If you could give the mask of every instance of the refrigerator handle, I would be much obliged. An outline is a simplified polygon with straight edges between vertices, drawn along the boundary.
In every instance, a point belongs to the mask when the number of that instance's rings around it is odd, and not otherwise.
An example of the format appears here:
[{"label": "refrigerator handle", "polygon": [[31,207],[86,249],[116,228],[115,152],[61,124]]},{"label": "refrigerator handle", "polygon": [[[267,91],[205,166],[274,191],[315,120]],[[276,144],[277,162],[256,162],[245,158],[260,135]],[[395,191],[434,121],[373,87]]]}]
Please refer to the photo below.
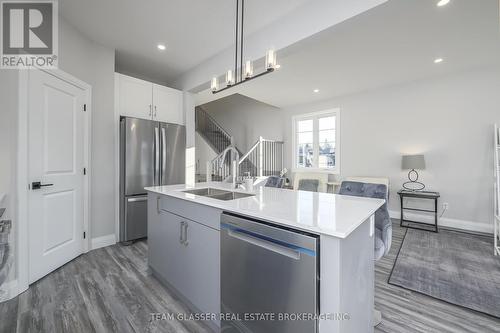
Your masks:
[{"label": "refrigerator handle", "polygon": [[162,140],[161,145],[161,162],[160,185],[163,185],[163,177],[165,176],[166,170],[166,165],[167,163],[166,158],[167,154],[166,133],[165,127],[161,127],[161,136]]},{"label": "refrigerator handle", "polygon": [[160,165],[159,167],[160,160],[159,153],[160,155],[159,135],[159,131],[158,127],[155,127],[154,140],[154,151],[155,149],[154,156],[154,175],[155,185],[161,185],[160,178]]}]

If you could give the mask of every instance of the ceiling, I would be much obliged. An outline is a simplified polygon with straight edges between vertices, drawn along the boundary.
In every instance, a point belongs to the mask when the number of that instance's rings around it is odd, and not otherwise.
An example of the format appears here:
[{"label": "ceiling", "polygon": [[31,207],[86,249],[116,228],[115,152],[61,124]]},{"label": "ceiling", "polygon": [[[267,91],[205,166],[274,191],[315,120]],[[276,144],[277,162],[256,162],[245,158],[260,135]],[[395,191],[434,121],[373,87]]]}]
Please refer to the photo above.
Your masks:
[{"label": "ceiling", "polygon": [[[452,0],[448,6],[436,7],[437,0],[391,0],[384,4],[286,48],[278,54],[281,68],[277,71],[214,96],[207,90],[199,94],[198,104],[234,93],[239,93],[277,107],[285,107],[329,99],[340,96],[397,84],[451,73],[494,64],[500,65],[499,0]],[[444,62],[437,64],[433,63],[435,58],[443,58]],[[319,89],[319,93],[314,93],[313,89]]]},{"label": "ceiling", "polygon": [[[116,50],[116,66],[119,71],[131,73],[141,73],[141,75],[160,82],[170,82],[180,75],[230,46],[234,43],[235,0],[212,0],[208,1],[192,0],[150,0],[146,1],[128,0],[59,0],[60,14],[79,30],[93,40]],[[245,30],[247,35],[255,32],[278,20],[300,6],[311,0],[252,0],[245,2]],[[156,47],[159,42],[165,43],[168,48],[161,53]]]}]

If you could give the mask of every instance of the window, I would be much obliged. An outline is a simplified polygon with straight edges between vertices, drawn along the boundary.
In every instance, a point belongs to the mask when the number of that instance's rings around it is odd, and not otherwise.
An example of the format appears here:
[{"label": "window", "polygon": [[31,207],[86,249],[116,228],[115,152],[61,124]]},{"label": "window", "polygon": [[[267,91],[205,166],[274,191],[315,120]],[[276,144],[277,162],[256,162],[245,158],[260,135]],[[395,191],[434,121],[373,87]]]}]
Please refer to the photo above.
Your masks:
[{"label": "window", "polygon": [[294,169],[298,169],[316,171],[325,171],[331,173],[339,173],[340,157],[339,151],[340,143],[340,130],[339,126],[340,114],[340,110],[331,110],[327,111],[297,116],[293,117],[293,138],[294,142],[293,147],[294,165]]}]

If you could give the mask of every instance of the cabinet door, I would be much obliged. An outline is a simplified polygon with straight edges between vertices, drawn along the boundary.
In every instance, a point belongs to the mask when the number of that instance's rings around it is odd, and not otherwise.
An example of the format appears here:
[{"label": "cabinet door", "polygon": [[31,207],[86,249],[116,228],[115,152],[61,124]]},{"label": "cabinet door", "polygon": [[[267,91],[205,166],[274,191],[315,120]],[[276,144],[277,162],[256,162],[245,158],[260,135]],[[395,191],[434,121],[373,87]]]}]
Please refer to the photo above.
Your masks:
[{"label": "cabinet door", "polygon": [[207,313],[220,313],[220,260],[219,231],[161,209],[158,215],[157,210],[157,200],[155,195],[149,194],[148,227],[149,265],[184,297],[200,311]]},{"label": "cabinet door", "polygon": [[153,119],[158,121],[163,122],[178,124],[184,125],[183,112],[183,95],[182,91],[159,85],[153,83]]},{"label": "cabinet door", "polygon": [[187,245],[185,245],[186,256],[185,261],[186,265],[185,278],[184,282],[186,287],[183,292],[186,298],[204,313],[220,313],[220,250],[219,231],[198,223],[188,220],[186,233]]},{"label": "cabinet door", "polygon": [[119,94],[118,101],[118,110],[120,115],[134,117],[144,119],[152,119],[153,112],[152,99],[152,84],[153,83],[116,73],[117,77],[116,81],[118,85],[117,93]]},{"label": "cabinet door", "polygon": [[181,244],[180,240],[181,230],[181,224],[184,220],[177,216],[162,210],[158,213],[156,204],[157,204],[156,198],[151,199],[150,196],[148,215],[148,250],[149,266],[181,293],[184,293],[185,286],[184,281],[186,273],[185,267],[186,261],[186,253],[185,246]]}]

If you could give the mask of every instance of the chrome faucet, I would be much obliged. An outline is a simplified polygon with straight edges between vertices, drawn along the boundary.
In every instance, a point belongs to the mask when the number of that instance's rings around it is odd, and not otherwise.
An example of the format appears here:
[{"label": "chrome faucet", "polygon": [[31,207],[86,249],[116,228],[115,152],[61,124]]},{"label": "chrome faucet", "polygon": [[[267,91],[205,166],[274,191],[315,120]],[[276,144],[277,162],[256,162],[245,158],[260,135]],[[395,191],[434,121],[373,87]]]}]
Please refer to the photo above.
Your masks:
[{"label": "chrome faucet", "polygon": [[238,185],[238,181],[239,165],[240,158],[239,153],[235,146],[231,145],[230,144],[222,153],[222,155],[219,161],[219,164],[221,169],[223,168],[227,153],[230,151],[235,153],[236,159],[231,159],[231,167],[232,171],[231,172],[233,188],[236,189]]}]

